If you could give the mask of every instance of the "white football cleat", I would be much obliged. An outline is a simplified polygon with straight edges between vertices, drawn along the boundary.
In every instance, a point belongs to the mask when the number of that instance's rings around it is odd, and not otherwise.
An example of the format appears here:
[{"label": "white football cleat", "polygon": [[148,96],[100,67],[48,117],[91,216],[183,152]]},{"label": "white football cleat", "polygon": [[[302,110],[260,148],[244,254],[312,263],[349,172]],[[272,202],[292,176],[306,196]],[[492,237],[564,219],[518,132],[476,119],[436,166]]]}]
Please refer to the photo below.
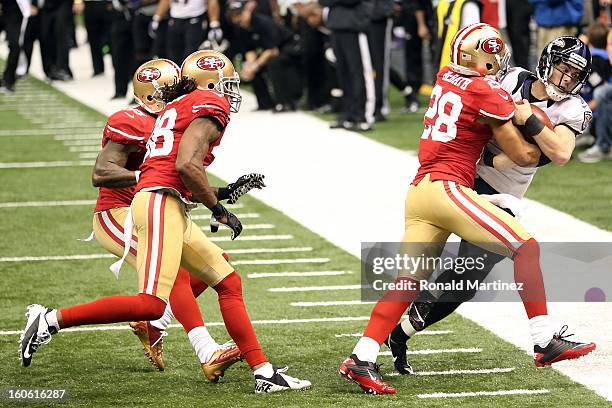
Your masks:
[{"label": "white football cleat", "polygon": [[310,381],[298,379],[285,374],[289,367],[284,367],[282,368],[274,368],[274,374],[268,378],[261,375],[255,375],[256,382],[255,393],[269,393],[293,390],[303,390],[311,388],[312,385]]},{"label": "white football cleat", "polygon": [[38,304],[32,304],[27,307],[26,316],[28,319],[19,341],[19,352],[20,358],[24,367],[28,367],[31,363],[33,355],[37,350],[39,346],[50,342],[52,334],[54,334],[58,331],[53,327],[49,327],[44,315],[52,310]]}]

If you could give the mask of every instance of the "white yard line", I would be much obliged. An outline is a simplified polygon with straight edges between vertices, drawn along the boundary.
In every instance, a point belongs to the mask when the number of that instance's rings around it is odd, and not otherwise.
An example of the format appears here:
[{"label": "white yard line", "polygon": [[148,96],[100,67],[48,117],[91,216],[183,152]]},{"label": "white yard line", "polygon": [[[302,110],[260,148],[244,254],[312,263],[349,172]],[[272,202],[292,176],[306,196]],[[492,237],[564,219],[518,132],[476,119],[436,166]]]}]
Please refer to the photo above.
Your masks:
[{"label": "white yard line", "polygon": [[98,145],[86,146],[70,146],[69,149],[70,152],[98,152],[101,150],[101,146],[97,144]]},{"label": "white yard line", "polygon": [[309,252],[314,249],[311,247],[288,247],[284,248],[259,248],[239,249],[235,249],[225,250],[226,253],[231,254],[249,254],[272,253],[280,253],[303,252]]},{"label": "white yard line", "polygon": [[63,145],[68,146],[96,146],[99,148],[101,147],[101,143],[100,140],[92,139],[78,139],[74,140],[63,140]]},{"label": "white yard line", "polygon": [[[277,227],[273,224],[243,224],[243,229],[246,230],[258,230],[273,229]],[[229,227],[223,224],[220,225],[220,226],[222,230],[229,230]],[[205,230],[209,230],[210,226],[202,226],[201,229]]]},{"label": "white yard line", "polygon": [[[353,317],[328,317],[318,318],[296,319],[266,320],[253,320],[252,324],[256,325],[295,324],[318,323],[331,323],[355,321],[365,321],[369,320],[370,316],[355,316]],[[62,332],[78,332],[101,331],[124,330],[131,330],[127,323],[123,325],[88,326],[64,329]],[[0,335],[17,335],[21,334],[21,330],[0,330]],[[206,322],[206,326],[224,326],[224,322]],[[171,324],[169,328],[181,328],[182,326],[178,324]]]},{"label": "white yard line", "polygon": [[101,133],[91,133],[93,134],[70,135],[58,135],[54,136],[54,140],[59,141],[82,141],[91,142],[96,141],[99,143],[101,140]]},{"label": "white yard line", "polygon": [[[456,370],[438,371],[424,371],[414,372],[413,376],[414,375],[419,376],[439,376],[462,375],[470,375],[493,374],[513,372],[515,369],[515,367],[510,367],[508,368],[477,369]],[[399,376],[402,374],[395,372],[390,373],[384,375],[387,377]]]},{"label": "white yard line", "polygon": [[[44,135],[46,136],[59,134],[57,130],[49,129],[4,129],[0,131],[0,137],[25,136],[40,136]],[[86,129],[95,129],[90,127],[84,128],[78,128],[79,131]],[[102,128],[94,128],[99,131]],[[97,137],[100,138],[100,134],[97,134]],[[77,137],[84,137],[82,136],[74,136]],[[55,137],[60,137],[59,135]]]},{"label": "white yard line", "polygon": [[374,302],[365,302],[358,300],[350,300],[348,301],[327,301],[305,302],[306,301],[300,302],[294,302],[290,303],[291,306],[298,307],[320,307],[339,306],[362,305],[371,305],[376,303]]},{"label": "white yard line", "polygon": [[[341,271],[309,271],[307,272],[281,272],[259,273],[251,273],[247,274],[247,278],[253,279],[264,278],[293,277],[304,277],[327,276],[336,276],[350,274],[353,272]],[[297,304],[291,303],[292,306],[297,306]],[[295,302],[298,303],[309,303],[307,302]]]},{"label": "white yard line", "polygon": [[80,160],[78,161],[60,161],[38,162],[24,162],[0,163],[0,169],[30,168],[42,168],[63,167],[67,167],[92,166],[95,162],[88,160]]},{"label": "white yard line", "polygon": [[[482,352],[482,348],[456,348],[452,349],[435,349],[413,350],[408,350],[407,353],[409,355],[428,355],[432,354],[463,353],[478,353]],[[392,356],[391,351],[378,352],[378,356]]]},{"label": "white yard line", "polygon": [[314,263],[326,263],[331,260],[328,258],[299,258],[297,259],[269,259],[247,260],[240,260],[230,262],[234,265],[270,265],[293,264],[298,264],[305,263],[303,264]]},{"label": "white yard line", "polygon": [[0,208],[10,208],[33,207],[44,207],[67,206],[90,206],[95,204],[97,200],[65,200],[63,201],[36,201],[14,202],[8,202],[0,203]]},{"label": "white yard line", "polygon": [[[294,239],[292,235],[248,235],[246,236],[241,236],[237,238],[237,241],[264,241],[285,240],[290,240]],[[222,237],[218,237],[209,237],[210,240],[214,242],[228,242],[232,241],[230,236]]]},{"label": "white yard line", "polygon": [[495,396],[520,395],[527,395],[546,394],[550,391],[546,389],[536,389],[532,390],[522,389],[515,389],[513,390],[485,391],[468,392],[452,393],[442,393],[420,394],[417,395],[418,398],[426,399],[427,398],[457,398],[472,397]]},{"label": "white yard line", "polygon": [[299,292],[322,291],[350,290],[362,289],[362,285],[334,285],[330,286],[320,286],[298,287],[285,287],[269,288],[268,291],[271,292]]},{"label": "white yard line", "polygon": [[[451,330],[423,330],[425,331],[417,332],[416,335],[442,335],[451,334],[454,332]],[[339,338],[344,337],[362,337],[364,333],[342,333],[340,334],[335,334],[335,337]]]}]

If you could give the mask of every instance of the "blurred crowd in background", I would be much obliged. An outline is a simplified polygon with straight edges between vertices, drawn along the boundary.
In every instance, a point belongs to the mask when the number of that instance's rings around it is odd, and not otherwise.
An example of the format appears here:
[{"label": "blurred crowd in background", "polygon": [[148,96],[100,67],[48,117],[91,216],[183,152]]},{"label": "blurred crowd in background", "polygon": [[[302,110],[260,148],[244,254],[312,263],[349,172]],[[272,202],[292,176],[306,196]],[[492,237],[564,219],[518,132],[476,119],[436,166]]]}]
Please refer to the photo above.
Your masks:
[{"label": "blurred crowd in background", "polygon": [[39,42],[44,71],[48,81],[70,81],[73,77],[70,65],[70,49],[77,46],[75,30],[80,23],[86,29],[93,76],[104,74],[104,54],[111,54],[114,71],[114,98],[126,98],[133,73],[139,65],[154,57],[168,58],[180,64],[185,57],[197,49],[215,49],[228,55],[240,69],[241,82],[250,84],[260,110],[279,112],[303,110],[338,114],[330,127],[369,132],[376,122],[386,121],[390,113],[389,86],[397,88],[403,97],[403,113],[412,114],[421,111],[420,90],[433,82],[438,68],[449,63],[450,41],[460,28],[476,22],[484,22],[501,29],[512,52],[513,64],[534,70],[540,52],[548,42],[560,35],[578,35],[589,45],[593,58],[593,72],[582,93],[594,112],[596,120],[588,133],[580,137],[579,144],[593,145],[578,158],[588,163],[612,158],[610,147],[612,124],[596,118],[612,118],[612,35],[609,31],[610,0],[396,0],[51,0],[0,0],[0,27],[9,48],[0,88],[1,92],[14,92],[16,79],[27,75],[35,41]]}]

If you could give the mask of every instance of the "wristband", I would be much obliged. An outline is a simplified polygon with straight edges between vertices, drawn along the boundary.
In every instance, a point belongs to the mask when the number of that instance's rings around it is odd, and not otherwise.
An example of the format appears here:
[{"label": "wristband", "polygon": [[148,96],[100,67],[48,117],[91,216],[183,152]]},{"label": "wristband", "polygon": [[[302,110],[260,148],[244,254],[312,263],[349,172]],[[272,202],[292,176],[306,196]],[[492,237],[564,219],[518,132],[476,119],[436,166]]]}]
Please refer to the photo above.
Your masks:
[{"label": "wristband", "polygon": [[230,189],[226,187],[219,187],[218,189],[217,196],[218,200],[226,200],[230,198]]},{"label": "wristband", "polygon": [[493,161],[495,156],[494,154],[487,149],[485,148],[482,158],[484,165],[488,166],[489,167],[494,167]]},{"label": "wristband", "polygon": [[140,177],[141,171],[139,170],[135,171],[134,170],[134,174],[137,184],[138,182]]},{"label": "wristband", "polygon": [[529,137],[533,137],[539,134],[544,128],[544,125],[533,113],[526,121],[524,125],[525,136]]},{"label": "wristband", "polygon": [[161,20],[161,16],[156,14],[154,16],[153,14],[152,21],[156,22],[160,22]]},{"label": "wristband", "polygon": [[218,21],[211,21],[209,24],[209,28],[219,28],[220,26],[220,22]]},{"label": "wristband", "polygon": [[213,215],[217,219],[224,216],[226,213],[226,211],[224,207],[221,203],[217,202],[217,204],[211,208],[210,209]]}]

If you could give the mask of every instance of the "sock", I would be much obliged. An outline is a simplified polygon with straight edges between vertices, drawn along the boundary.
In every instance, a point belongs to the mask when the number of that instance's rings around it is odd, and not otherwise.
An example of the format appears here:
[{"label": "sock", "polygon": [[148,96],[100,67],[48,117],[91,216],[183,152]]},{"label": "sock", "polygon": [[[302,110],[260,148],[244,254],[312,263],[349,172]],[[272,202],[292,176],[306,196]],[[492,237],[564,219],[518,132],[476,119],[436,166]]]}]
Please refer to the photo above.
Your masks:
[{"label": "sock", "polygon": [[523,283],[523,290],[519,292],[526,312],[529,319],[536,316],[543,315],[547,315],[547,307],[545,290],[540,265],[540,251],[538,242],[532,238],[522,244],[516,252],[514,258],[514,277],[516,283]]},{"label": "sock", "polygon": [[185,269],[180,268],[173,287],[169,297],[169,302],[173,313],[176,318],[181,324],[188,334],[193,328],[204,326],[201,311],[192,291],[190,284],[191,280],[190,275]]},{"label": "sock", "polygon": [[57,309],[53,309],[45,314],[45,319],[48,325],[52,327],[57,331],[61,330],[60,329],[59,324],[57,318]]},{"label": "sock", "polygon": [[554,330],[551,323],[549,316],[545,315],[539,315],[541,316],[536,316],[529,319],[529,325],[530,331],[534,345],[537,345],[544,348],[548,345],[554,334]]},{"label": "sock", "polygon": [[[389,291],[378,301],[371,313],[370,319],[364,333],[364,337],[368,337],[377,341],[380,346],[400,320],[402,315],[418,294],[418,282],[411,279],[400,277],[395,282],[397,287],[404,287],[407,289]],[[408,289],[413,281],[414,290]]]},{"label": "sock", "polygon": [[376,363],[378,353],[380,349],[380,344],[375,340],[371,338],[367,337],[361,337],[355,346],[353,352],[360,361]]},{"label": "sock", "polygon": [[218,344],[216,342],[211,336],[207,328],[203,326],[199,327],[192,328],[187,334],[190,341],[201,363],[207,362],[212,356],[218,348]]},{"label": "sock", "polygon": [[261,349],[246,310],[242,294],[241,278],[236,272],[232,272],[214,287],[218,294],[218,299],[221,312],[227,331],[235,342],[251,368],[255,366],[268,361]]},{"label": "sock", "polygon": [[408,319],[403,320],[400,325],[402,333],[403,333],[409,338],[415,335],[416,331]]},{"label": "sock", "polygon": [[174,318],[174,316],[172,312],[171,306],[168,304],[165,309],[163,314],[161,318],[150,322],[151,325],[163,331],[167,329],[171,322]]},{"label": "sock", "polygon": [[148,321],[158,319],[164,312],[166,304],[163,300],[151,295],[140,293],[141,294],[130,296],[113,296],[102,298],[92,302],[62,309],[59,312],[61,315],[63,322],[62,328],[91,324],[99,324],[138,321]]},{"label": "sock", "polygon": [[274,374],[274,369],[271,363],[267,362],[262,366],[254,371],[253,374],[256,375],[260,375],[264,377],[269,378],[273,376]]}]

